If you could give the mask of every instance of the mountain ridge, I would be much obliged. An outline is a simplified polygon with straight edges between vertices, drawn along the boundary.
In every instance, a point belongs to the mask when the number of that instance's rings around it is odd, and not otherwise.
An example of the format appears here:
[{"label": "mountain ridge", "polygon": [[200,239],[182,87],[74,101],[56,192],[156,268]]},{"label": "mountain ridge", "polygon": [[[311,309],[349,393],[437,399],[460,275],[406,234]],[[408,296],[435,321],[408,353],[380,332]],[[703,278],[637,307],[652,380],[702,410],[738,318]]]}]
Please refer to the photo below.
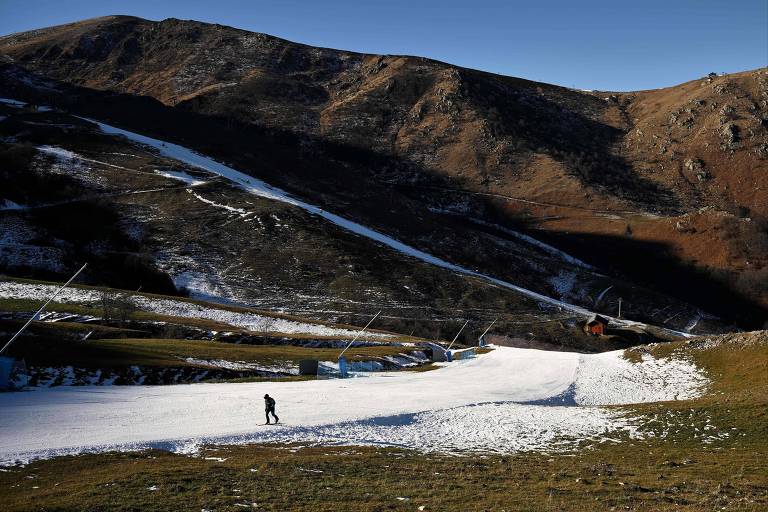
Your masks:
[{"label": "mountain ridge", "polygon": [[[765,192],[766,161],[759,150],[768,143],[765,126],[768,80],[762,70],[696,80],[671,88],[631,93],[585,92],[467,69],[419,57],[381,56],[315,48],[237,29],[189,21],[102,18],[17,36],[23,43],[0,37],[0,52],[37,74],[105,92],[148,95],[178,111],[189,112],[223,125],[253,129],[253,138],[262,133],[286,133],[303,157],[287,166],[275,160],[273,176],[302,198],[319,198],[322,205],[397,234],[408,223],[407,216],[387,211],[402,203],[365,208],[376,194],[411,200],[410,209],[476,226],[480,223],[515,226],[602,268],[688,300],[701,298],[669,283],[681,264],[758,304],[766,302],[766,292],[759,284],[766,265]],[[264,156],[246,151],[235,158],[247,168],[264,169]],[[652,275],[635,263],[638,250],[663,263]],[[174,63],[173,70],[158,78],[152,67],[163,60]],[[654,108],[661,94],[674,96],[674,108]],[[446,245],[422,229],[419,243]],[[473,254],[474,265],[499,266],[492,260]],[[234,50],[252,43],[250,61]],[[300,169],[312,160],[326,162],[310,172]],[[212,133],[209,145],[222,144]]]}]

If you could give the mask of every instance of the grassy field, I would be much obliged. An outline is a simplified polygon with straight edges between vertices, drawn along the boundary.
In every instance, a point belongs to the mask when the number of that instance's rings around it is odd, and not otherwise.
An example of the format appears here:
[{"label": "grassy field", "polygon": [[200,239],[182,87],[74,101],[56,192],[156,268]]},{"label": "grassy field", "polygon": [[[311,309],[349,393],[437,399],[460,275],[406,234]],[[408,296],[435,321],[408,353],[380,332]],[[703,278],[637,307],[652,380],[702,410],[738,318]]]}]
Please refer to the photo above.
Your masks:
[{"label": "grassy field", "polygon": [[[369,511],[400,510],[492,510],[523,511],[640,510],[644,511],[725,510],[759,511],[768,508],[768,474],[763,445],[725,443],[716,450],[687,443],[654,442],[601,446],[570,456],[539,454],[458,458],[426,455],[389,449],[355,448],[319,448],[275,446],[213,447],[195,458],[161,452],[121,453],[60,458],[0,473],[0,488],[5,510],[240,510],[244,504],[254,510]],[[214,457],[227,460],[207,460]]]},{"label": "grassy field", "polygon": [[[45,370],[32,379],[33,386],[39,376],[45,383],[56,374],[44,369],[72,367],[81,370],[105,370],[119,374],[136,366],[159,374],[147,380],[155,385],[201,378],[199,374],[189,373],[189,369],[210,370],[209,360],[252,363],[265,367],[283,368],[287,366],[297,366],[301,359],[336,361],[341,348],[304,348],[308,341],[333,341],[325,346],[334,346],[348,338],[341,336],[319,336],[303,333],[291,333],[252,331],[214,320],[173,316],[138,310],[129,310],[122,320],[114,319],[105,325],[97,321],[82,321],[34,322],[9,350],[8,355],[25,360],[28,367]],[[413,347],[385,343],[377,346],[351,348],[347,353],[349,361],[367,361],[413,351]],[[101,302],[88,303],[52,303],[47,310],[93,317],[104,317]],[[26,299],[0,299],[0,311],[30,314],[40,306],[39,301]],[[257,370],[242,368],[229,375],[205,374],[205,380],[262,380],[267,376],[247,375]],[[0,331],[10,335],[24,324],[23,316],[12,319],[0,320]],[[262,314],[264,312],[236,307],[221,307],[220,309]],[[184,370],[171,378],[163,369]],[[385,340],[391,341],[416,338],[402,336]],[[213,304],[200,303],[209,307],[220,308]],[[126,376],[127,381],[122,383],[132,383],[130,376]],[[188,357],[200,361],[186,361]],[[308,320],[288,317],[293,320]]]},{"label": "grassy field", "polygon": [[[715,348],[681,344],[651,349],[660,357],[681,349],[706,370],[713,382],[709,395],[694,400],[623,407],[627,413],[638,418],[646,437],[642,440],[617,437],[616,441],[584,446],[569,453],[532,453],[455,456],[423,454],[404,450],[346,447],[257,446],[209,447],[196,458],[160,452],[117,453],[58,458],[0,471],[0,497],[4,510],[236,510],[379,511],[450,510],[561,511],[610,510],[657,511],[768,510],[768,377],[768,339],[756,344],[740,343],[737,338]],[[704,441],[710,423],[727,436]]]},{"label": "grassy field", "polygon": [[[132,322],[152,322],[219,332],[239,333],[260,336],[271,336],[286,337],[299,340],[305,339],[322,340],[338,340],[351,339],[353,335],[341,336],[332,336],[301,333],[291,333],[252,331],[223,322],[204,318],[194,318],[175,316],[140,310],[133,310],[127,316],[127,321]],[[209,308],[256,314],[306,323],[329,326],[344,329],[357,330],[360,328],[344,324],[334,324],[315,320],[232,306],[225,306],[197,301],[193,302]],[[75,303],[51,302],[46,311],[100,317],[104,314],[102,308],[98,302],[81,304]],[[40,307],[41,302],[37,300],[0,298],[0,312],[8,312],[12,313],[29,312],[30,315]],[[417,342],[425,340],[421,338],[393,333],[391,337],[381,339],[382,342]],[[166,297],[175,300],[193,301],[187,299],[173,297]],[[99,326],[90,321],[87,326]],[[24,321],[18,320],[18,328],[22,325]],[[386,332],[373,329],[367,330],[374,332]],[[35,325],[42,325],[40,321]]]},{"label": "grassy field", "polygon": [[[74,284],[69,287],[100,292],[105,290],[112,293],[140,296],[150,299],[163,299],[186,302],[199,305],[204,307],[239,313],[246,313],[299,322],[305,322],[342,329],[358,330],[362,327],[345,324],[340,324],[282,313],[228,304],[213,303],[181,296],[174,296],[146,293],[140,293],[134,291]],[[101,308],[98,303],[86,304],[60,303],[53,302],[47,310],[93,315],[100,314]],[[0,299],[0,311],[35,311],[42,305],[41,301],[22,299]],[[61,285],[63,283],[20,278],[3,277],[2,280],[24,283],[34,284]],[[140,319],[157,314],[138,311],[133,313],[132,318]],[[399,334],[396,338],[401,341],[412,341],[421,339]],[[367,331],[389,334],[396,334],[387,331],[371,328]],[[209,321],[213,324],[222,324],[219,322]],[[232,330],[242,330],[233,326]]]},{"label": "grassy field", "polygon": [[[329,348],[307,348],[288,345],[242,345],[212,341],[173,339],[132,338],[79,341],[68,341],[32,338],[13,347],[12,354],[38,366],[73,366],[81,368],[111,368],[136,366],[166,367],[199,366],[195,363],[187,363],[184,358],[249,362],[266,365],[284,363],[296,363],[302,359],[315,359],[323,361],[336,361],[341,349]],[[389,345],[350,348],[346,354],[349,360],[369,360],[377,357],[390,356],[409,351],[409,347]]]}]

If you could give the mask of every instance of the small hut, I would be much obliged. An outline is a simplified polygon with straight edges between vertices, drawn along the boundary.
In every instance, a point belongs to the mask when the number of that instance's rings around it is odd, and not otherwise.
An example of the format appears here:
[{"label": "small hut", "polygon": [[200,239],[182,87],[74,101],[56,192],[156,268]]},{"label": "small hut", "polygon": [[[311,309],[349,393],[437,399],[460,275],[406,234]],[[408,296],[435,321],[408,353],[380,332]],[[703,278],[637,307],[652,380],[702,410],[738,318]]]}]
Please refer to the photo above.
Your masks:
[{"label": "small hut", "polygon": [[450,356],[448,351],[443,347],[435,343],[428,343],[427,346],[431,349],[432,355],[432,362],[444,362],[449,361]]},{"label": "small hut", "polygon": [[317,375],[319,367],[319,360],[314,360],[307,359],[299,361],[299,375]]},{"label": "small hut", "polygon": [[599,315],[593,315],[584,325],[584,332],[591,335],[596,336],[600,336],[605,335],[607,330],[609,321],[605,318]]}]

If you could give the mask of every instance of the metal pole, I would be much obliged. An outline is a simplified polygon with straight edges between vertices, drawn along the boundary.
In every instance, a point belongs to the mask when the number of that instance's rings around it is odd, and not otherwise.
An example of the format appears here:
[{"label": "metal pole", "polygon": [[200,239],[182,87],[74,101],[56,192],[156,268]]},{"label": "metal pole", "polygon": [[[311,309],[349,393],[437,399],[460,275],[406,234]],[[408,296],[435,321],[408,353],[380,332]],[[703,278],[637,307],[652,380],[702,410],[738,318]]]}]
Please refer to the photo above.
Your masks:
[{"label": "metal pole", "polygon": [[53,299],[67,286],[87,267],[87,262],[63,285],[51,296],[48,300],[20,329],[0,350],[1,355],[31,323],[33,321],[39,316]]},{"label": "metal pole", "polygon": [[619,298],[618,301],[618,318],[621,318],[621,310],[622,298]]},{"label": "metal pole", "polygon": [[379,315],[382,312],[380,311],[376,313],[376,314],[368,323],[362,330],[360,330],[350,342],[339,355],[339,358],[346,352],[357,339],[371,324]]},{"label": "metal pole", "polygon": [[495,323],[496,322],[498,318],[497,318],[492,321],[492,322],[488,327],[481,335],[478,340],[482,340],[483,336],[488,332]]},{"label": "metal pole", "polygon": [[467,320],[463,326],[461,328],[454,338],[451,343],[446,350],[450,350],[450,349],[455,342],[456,341],[463,330],[469,322],[469,320]]}]

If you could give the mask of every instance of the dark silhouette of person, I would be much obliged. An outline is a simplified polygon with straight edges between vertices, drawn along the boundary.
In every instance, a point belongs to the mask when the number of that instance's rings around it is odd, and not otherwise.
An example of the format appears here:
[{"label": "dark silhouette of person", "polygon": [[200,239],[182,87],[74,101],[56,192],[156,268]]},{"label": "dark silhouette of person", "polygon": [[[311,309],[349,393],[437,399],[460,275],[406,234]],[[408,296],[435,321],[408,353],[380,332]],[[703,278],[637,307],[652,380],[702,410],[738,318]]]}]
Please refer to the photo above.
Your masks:
[{"label": "dark silhouette of person", "polygon": [[265,394],[264,397],[265,404],[266,424],[270,424],[270,412],[274,418],[274,423],[278,423],[279,419],[275,412],[276,401],[271,397],[267,394]]}]

